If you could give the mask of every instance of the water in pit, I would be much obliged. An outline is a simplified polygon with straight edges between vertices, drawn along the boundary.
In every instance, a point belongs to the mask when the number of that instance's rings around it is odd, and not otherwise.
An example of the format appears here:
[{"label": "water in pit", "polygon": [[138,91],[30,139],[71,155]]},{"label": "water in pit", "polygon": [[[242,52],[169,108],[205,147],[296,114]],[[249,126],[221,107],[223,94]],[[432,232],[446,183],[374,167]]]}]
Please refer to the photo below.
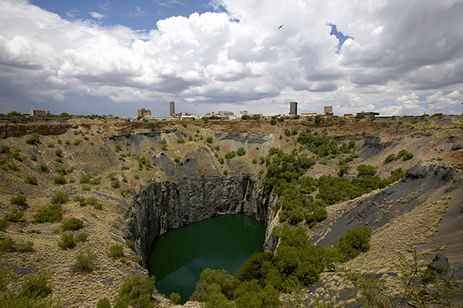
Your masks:
[{"label": "water in pit", "polygon": [[242,214],[236,214],[210,218],[170,231],[157,239],[151,251],[148,268],[150,273],[156,277],[156,287],[159,292],[168,296],[172,291],[181,294],[182,303],[186,302],[193,293],[200,274],[205,268],[224,269],[233,275],[248,257],[254,253],[262,251],[265,234],[265,225]]}]

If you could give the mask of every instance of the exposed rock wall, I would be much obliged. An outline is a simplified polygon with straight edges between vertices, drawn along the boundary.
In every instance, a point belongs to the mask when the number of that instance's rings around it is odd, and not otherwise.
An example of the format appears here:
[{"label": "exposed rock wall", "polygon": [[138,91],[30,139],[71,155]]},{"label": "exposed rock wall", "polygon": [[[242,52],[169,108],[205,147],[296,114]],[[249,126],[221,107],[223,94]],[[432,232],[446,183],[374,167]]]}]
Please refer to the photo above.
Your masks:
[{"label": "exposed rock wall", "polygon": [[63,134],[73,126],[68,123],[56,123],[38,122],[36,123],[0,123],[0,138],[16,137],[20,137],[29,134],[33,133],[37,133],[41,135],[58,135]]},{"label": "exposed rock wall", "polygon": [[[141,191],[136,197],[128,215],[128,237],[133,240],[134,249],[138,255],[142,256],[144,265],[146,265],[153,243],[157,237],[171,230],[211,217],[226,214],[234,214],[243,213],[262,222],[266,223],[272,220],[274,215],[272,205],[275,200],[269,190],[264,188],[262,182],[253,180],[248,176],[203,176],[186,178],[172,182],[154,182]],[[268,250],[272,250],[274,241],[271,237],[271,232],[266,232],[266,241],[264,247]]]}]

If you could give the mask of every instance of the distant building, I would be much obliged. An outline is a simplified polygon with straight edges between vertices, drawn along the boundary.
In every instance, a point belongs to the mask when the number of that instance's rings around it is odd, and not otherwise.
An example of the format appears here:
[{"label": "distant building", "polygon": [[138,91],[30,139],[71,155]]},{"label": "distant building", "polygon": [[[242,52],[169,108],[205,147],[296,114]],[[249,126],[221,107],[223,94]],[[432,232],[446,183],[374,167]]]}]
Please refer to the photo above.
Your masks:
[{"label": "distant building", "polygon": [[348,114],[344,114],[343,117],[346,118],[353,118],[353,114],[347,113]]},{"label": "distant building", "polygon": [[206,117],[219,117],[222,119],[226,119],[228,120],[235,119],[234,113],[230,111],[217,111],[215,112],[206,113],[205,116]]},{"label": "distant building", "polygon": [[187,119],[191,120],[200,119],[200,118],[201,117],[196,114],[191,113],[187,113],[181,112],[182,113],[177,113],[172,116],[181,120],[187,120]]},{"label": "distant building", "polygon": [[170,101],[169,104],[170,116],[173,116],[175,113],[175,103],[174,101]]},{"label": "distant building", "polygon": [[318,115],[316,112],[310,112],[308,113],[301,113],[301,116],[310,117],[314,117]]},{"label": "distant building", "polygon": [[29,113],[30,116],[41,116],[48,115],[51,113],[47,110],[39,110],[31,109]]},{"label": "distant building", "polygon": [[380,113],[376,112],[365,112],[361,111],[363,112],[357,113],[356,117],[357,117],[374,118],[375,118],[375,117],[380,115]]},{"label": "distant building", "polygon": [[327,115],[333,115],[333,106],[324,106],[324,114]]},{"label": "distant building", "polygon": [[142,118],[151,116],[151,110],[143,108],[137,110],[137,116],[138,118]]},{"label": "distant building", "polygon": [[297,115],[297,102],[290,102],[290,108],[289,115]]},{"label": "distant building", "polygon": [[246,110],[242,111],[240,111],[240,116],[247,115],[248,115],[248,111]]}]

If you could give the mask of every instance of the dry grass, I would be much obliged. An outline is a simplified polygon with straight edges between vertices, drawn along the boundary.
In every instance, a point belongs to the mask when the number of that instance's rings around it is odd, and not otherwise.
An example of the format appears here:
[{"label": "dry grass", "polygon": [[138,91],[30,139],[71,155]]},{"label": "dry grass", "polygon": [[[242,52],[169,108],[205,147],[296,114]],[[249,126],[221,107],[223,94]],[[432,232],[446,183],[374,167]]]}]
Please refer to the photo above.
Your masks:
[{"label": "dry grass", "polygon": [[[111,188],[108,175],[112,174],[121,181],[121,189],[136,191],[150,181],[166,179],[166,175],[156,165],[149,169],[138,170],[138,163],[131,155],[135,154],[149,158],[164,152],[171,157],[184,158],[204,145],[205,138],[217,131],[247,133],[259,132],[271,135],[270,141],[260,145],[245,145],[247,155],[233,159],[249,166],[250,172],[256,175],[265,165],[251,164],[252,160],[266,155],[270,147],[279,147],[288,152],[298,147],[293,140],[287,141],[282,131],[286,127],[299,130],[307,128],[321,132],[325,127],[314,128],[301,121],[286,121],[275,126],[262,122],[188,122],[186,128],[177,123],[130,123],[118,120],[85,120],[73,119],[68,122],[74,127],[61,135],[40,136],[41,144],[36,147],[26,144],[27,136],[2,139],[1,143],[17,149],[22,153],[23,162],[16,161],[20,171],[0,171],[0,216],[16,206],[10,205],[10,198],[20,192],[26,195],[29,207],[25,211],[26,223],[10,223],[4,234],[20,242],[33,240],[35,252],[26,254],[10,253],[1,256],[19,268],[48,269],[52,272],[53,298],[66,307],[93,307],[100,298],[106,297],[113,302],[123,278],[130,272],[144,270],[134,262],[135,256],[130,249],[124,248],[125,257],[119,260],[113,260],[106,255],[109,247],[115,244],[123,244],[123,231],[114,227],[124,213],[119,203],[131,201],[120,195],[122,190]],[[376,271],[390,271],[397,260],[397,255],[423,242],[436,231],[440,217],[447,207],[439,201],[422,206],[409,213],[398,218],[374,233],[371,250],[345,265],[360,271],[366,268]],[[69,202],[63,205],[63,218],[75,217],[84,220],[84,227],[81,231],[89,234],[87,241],[78,243],[74,249],[62,250],[57,243],[61,233],[59,223],[49,224],[31,224],[32,216],[40,208],[50,204],[50,196],[55,189],[66,190],[72,199],[75,195],[92,196],[98,193],[108,197],[99,197],[99,202],[103,203],[103,210],[98,210],[89,205],[82,207],[76,202]],[[427,137],[399,137],[410,131],[380,123],[362,123],[328,128],[328,134],[335,136],[358,135],[362,130],[369,134],[379,134],[383,143],[399,138],[399,146],[388,150],[395,151],[400,148],[414,148],[419,161],[438,157],[450,151],[445,140],[449,135],[455,134],[453,130],[444,130]],[[173,127],[186,134],[185,143],[179,144],[175,133],[164,133],[160,136],[168,141],[168,150],[162,151],[159,143],[147,139],[136,146],[121,144],[122,152],[116,153],[113,142],[105,138],[121,132],[143,132]],[[70,268],[78,251],[89,248],[97,255],[96,269],[88,274],[73,273]],[[329,207],[328,212],[329,219],[309,232],[326,232],[331,224],[346,211],[356,206],[365,196],[358,199]],[[322,273],[322,280],[335,290],[339,290],[348,283],[337,273]],[[60,167],[75,169],[66,178],[75,182],[59,187],[51,182]],[[84,192],[78,178],[84,172],[101,177],[101,185],[90,185],[90,191]],[[214,140],[214,145],[220,145],[219,155],[223,157],[225,152],[236,149],[242,145],[232,140]],[[317,173],[336,172],[336,160],[327,165],[313,170]],[[461,151],[443,157],[451,163],[461,163]],[[371,158],[368,163],[381,165],[384,158],[386,152]],[[37,176],[38,186],[24,184],[25,176]],[[57,147],[63,150],[63,164],[55,162]],[[203,140],[189,141],[187,136],[194,135],[197,129]],[[39,163],[46,163],[50,170],[47,174],[39,171]],[[171,304],[158,296],[159,306],[168,308]],[[186,307],[198,307],[199,303],[188,303]],[[128,157],[123,163],[119,158],[122,153]],[[328,295],[327,301],[334,304],[333,295]],[[30,159],[32,153],[38,157],[37,162]],[[350,169],[355,169],[355,164],[362,160],[357,158]],[[409,165],[398,163],[396,167],[408,167]],[[386,167],[380,167],[380,172],[387,172]],[[80,145],[74,145],[75,140],[80,140]],[[128,166],[129,170],[122,170],[122,166]],[[206,159],[217,159],[212,155]],[[78,131],[83,131],[85,136],[80,135]],[[63,142],[58,147],[58,140]],[[47,144],[54,144],[53,149]],[[125,175],[127,182],[122,182]]]}]

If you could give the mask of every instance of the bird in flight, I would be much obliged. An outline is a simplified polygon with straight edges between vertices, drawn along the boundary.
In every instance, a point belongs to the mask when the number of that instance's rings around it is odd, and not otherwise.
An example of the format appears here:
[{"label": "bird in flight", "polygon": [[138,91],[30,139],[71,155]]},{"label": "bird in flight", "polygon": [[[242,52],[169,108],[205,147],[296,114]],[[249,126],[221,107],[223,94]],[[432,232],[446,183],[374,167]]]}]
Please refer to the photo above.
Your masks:
[{"label": "bird in flight", "polygon": [[341,49],[343,45],[346,40],[351,39],[353,40],[354,38],[343,34],[342,32],[337,31],[337,26],[334,24],[330,23],[326,24],[331,27],[331,30],[330,35],[331,35],[335,36],[338,40],[339,43],[338,44],[336,47],[336,53],[339,54]]},{"label": "bird in flight", "polygon": [[278,29],[279,30],[283,28],[284,26],[284,24],[283,24],[279,26]]}]

